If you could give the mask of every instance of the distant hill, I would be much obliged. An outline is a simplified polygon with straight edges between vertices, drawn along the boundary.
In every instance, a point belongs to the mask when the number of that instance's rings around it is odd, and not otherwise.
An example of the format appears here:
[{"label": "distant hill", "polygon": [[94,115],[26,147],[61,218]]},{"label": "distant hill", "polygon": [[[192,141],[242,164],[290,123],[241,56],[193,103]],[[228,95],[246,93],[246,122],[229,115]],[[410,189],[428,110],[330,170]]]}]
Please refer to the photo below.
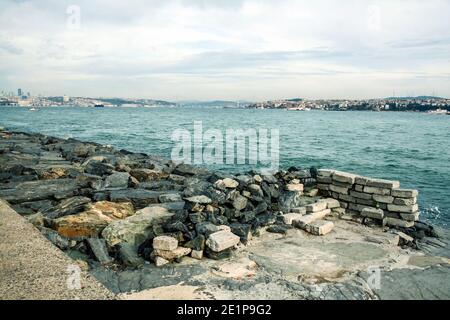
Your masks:
[{"label": "distant hill", "polygon": [[180,101],[179,104],[183,106],[208,107],[242,107],[249,104],[251,103],[247,101],[234,101],[222,100],[204,101],[200,101],[193,100],[189,101]]},{"label": "distant hill", "polygon": [[406,97],[389,97],[385,99],[394,100],[403,100],[420,99],[424,100],[429,99],[436,99],[434,100],[446,99],[442,97],[432,96],[418,96],[414,97],[408,96],[404,96]]}]

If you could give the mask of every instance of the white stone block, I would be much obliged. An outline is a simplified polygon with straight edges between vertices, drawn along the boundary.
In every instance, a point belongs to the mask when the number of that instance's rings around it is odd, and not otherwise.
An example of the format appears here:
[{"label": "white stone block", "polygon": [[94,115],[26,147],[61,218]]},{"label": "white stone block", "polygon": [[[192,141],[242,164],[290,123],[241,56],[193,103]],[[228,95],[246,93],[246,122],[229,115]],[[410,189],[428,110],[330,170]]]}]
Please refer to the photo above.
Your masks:
[{"label": "white stone block", "polygon": [[208,238],[206,242],[206,244],[211,250],[215,252],[219,252],[232,247],[236,245],[240,242],[240,238],[236,235],[231,232],[227,231],[217,231],[219,232],[212,233]]},{"label": "white stone block", "polygon": [[153,239],[153,247],[154,249],[167,250],[175,250],[178,246],[178,240],[172,237],[168,236],[158,236]]},{"label": "white stone block", "polygon": [[392,192],[392,196],[402,198],[413,198],[418,196],[418,192],[417,190],[409,189],[393,189]]}]

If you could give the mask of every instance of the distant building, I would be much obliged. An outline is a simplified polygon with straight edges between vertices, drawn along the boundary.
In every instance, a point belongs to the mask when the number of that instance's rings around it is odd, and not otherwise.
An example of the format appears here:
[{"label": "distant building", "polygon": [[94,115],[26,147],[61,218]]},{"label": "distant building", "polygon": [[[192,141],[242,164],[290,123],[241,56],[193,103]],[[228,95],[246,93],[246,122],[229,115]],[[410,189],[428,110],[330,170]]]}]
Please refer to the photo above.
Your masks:
[{"label": "distant building", "polygon": [[17,96],[21,97],[23,93],[21,87],[20,89],[19,87]]},{"label": "distant building", "polygon": [[64,95],[63,98],[63,102],[66,103],[70,101],[70,97],[69,97],[66,95]]}]

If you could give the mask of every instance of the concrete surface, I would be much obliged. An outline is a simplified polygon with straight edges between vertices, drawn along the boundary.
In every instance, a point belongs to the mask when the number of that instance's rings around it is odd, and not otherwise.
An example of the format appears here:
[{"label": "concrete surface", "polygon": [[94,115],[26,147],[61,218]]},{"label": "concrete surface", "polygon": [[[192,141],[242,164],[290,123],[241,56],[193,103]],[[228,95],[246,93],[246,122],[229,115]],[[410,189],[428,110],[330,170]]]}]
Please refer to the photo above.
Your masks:
[{"label": "concrete surface", "polygon": [[94,278],[86,272],[81,271],[79,283],[76,278],[77,267],[73,260],[66,255],[51,243],[32,225],[8,206],[6,202],[0,199],[0,300],[16,300],[23,299],[27,300],[80,299],[111,299],[115,296],[110,292]]}]

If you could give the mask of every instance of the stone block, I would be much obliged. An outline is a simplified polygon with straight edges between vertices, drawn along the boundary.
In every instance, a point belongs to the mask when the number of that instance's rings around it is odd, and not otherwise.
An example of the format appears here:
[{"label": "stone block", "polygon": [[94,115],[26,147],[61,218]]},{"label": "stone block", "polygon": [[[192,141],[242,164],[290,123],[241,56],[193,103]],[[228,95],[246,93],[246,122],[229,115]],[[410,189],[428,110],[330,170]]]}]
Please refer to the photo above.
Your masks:
[{"label": "stone block", "polygon": [[367,181],[366,185],[370,187],[383,188],[388,189],[399,188],[400,186],[400,182],[398,181],[387,180],[381,179],[375,179],[371,178]]},{"label": "stone block", "polygon": [[359,185],[364,186],[366,185],[368,180],[369,180],[369,178],[361,176],[357,176],[355,179],[355,183]]},{"label": "stone block", "polygon": [[356,203],[359,204],[375,207],[376,207],[376,202],[374,200],[370,199],[371,200],[361,199],[356,199]]},{"label": "stone block", "polygon": [[388,217],[384,219],[384,224],[388,225],[389,226],[394,226],[406,228],[413,227],[414,225],[414,221],[407,221]]},{"label": "stone block", "polygon": [[309,213],[322,211],[326,209],[327,209],[327,202],[319,201],[314,203],[313,203],[306,206],[306,212]]},{"label": "stone block", "polygon": [[320,177],[331,177],[332,175],[335,171],[336,170],[326,169],[319,169],[317,172],[317,176]]},{"label": "stone block", "polygon": [[322,219],[326,216],[326,215],[331,213],[331,209],[327,209],[309,214],[303,216],[298,219],[293,220],[293,225],[298,228],[304,229],[307,224],[310,224],[317,220]]},{"label": "stone block", "polygon": [[368,217],[374,219],[382,219],[384,218],[384,214],[383,210],[379,209],[366,207],[361,211],[361,215],[365,217]]},{"label": "stone block", "polygon": [[348,192],[349,188],[345,187],[337,186],[333,184],[332,183],[329,187],[330,190],[337,193],[342,194],[348,194]]},{"label": "stone block", "polygon": [[161,257],[169,261],[175,260],[187,255],[192,251],[192,249],[183,247],[177,247],[176,249],[172,250],[165,250],[155,249],[154,252],[156,256]]},{"label": "stone block", "polygon": [[400,198],[413,198],[418,196],[418,192],[417,190],[409,189],[393,189],[392,192],[392,196]]},{"label": "stone block", "polygon": [[349,195],[342,194],[338,194],[338,199],[346,202],[352,203],[356,203],[356,199]]},{"label": "stone block", "polygon": [[335,171],[332,176],[333,181],[334,181],[351,184],[355,183],[355,181],[356,175],[349,173],[339,171]]},{"label": "stone block", "polygon": [[172,237],[168,236],[158,236],[153,239],[153,247],[154,249],[167,250],[175,250],[178,246],[178,240]]},{"label": "stone block", "polygon": [[394,197],[390,196],[386,196],[374,194],[373,196],[373,200],[375,200],[377,202],[389,204],[392,204],[394,200]]},{"label": "stone block", "polygon": [[366,186],[363,188],[363,192],[366,193],[368,193],[380,195],[390,195],[391,193],[391,189],[382,188],[376,187]]},{"label": "stone block", "polygon": [[191,257],[198,260],[202,260],[203,256],[203,250],[192,250],[191,255]]},{"label": "stone block", "polygon": [[288,225],[292,225],[294,220],[296,220],[300,219],[303,215],[298,213],[290,213],[282,215],[282,219],[284,223]]},{"label": "stone block", "polygon": [[393,203],[397,205],[408,206],[409,206],[413,205],[417,203],[417,198],[415,197],[411,198],[394,198]]},{"label": "stone block", "polygon": [[372,194],[371,194],[360,192],[352,191],[351,189],[350,194],[350,196],[355,197],[353,198],[363,199],[367,200],[372,199]]},{"label": "stone block", "polygon": [[388,209],[389,211],[405,213],[413,213],[417,211],[418,211],[418,205],[416,204],[408,206],[397,205],[393,204],[388,204]]},{"label": "stone block", "polygon": [[330,175],[330,177],[325,177],[317,176],[317,182],[323,184],[330,184],[332,183],[332,179]]},{"label": "stone block", "polygon": [[304,188],[303,184],[294,184],[290,183],[292,184],[288,184],[286,185],[286,189],[287,191],[298,192],[303,192]]},{"label": "stone block", "polygon": [[420,213],[419,212],[416,212],[412,213],[399,213],[400,216],[402,220],[409,221],[418,221]]},{"label": "stone block", "polygon": [[364,187],[363,185],[355,184],[354,187],[355,191],[359,192],[363,192]]},{"label": "stone block", "polygon": [[169,263],[169,261],[161,257],[157,256],[154,261],[155,261],[155,264],[158,268],[159,267],[163,266]]},{"label": "stone block", "polygon": [[327,234],[328,233],[333,229],[334,225],[334,223],[330,221],[320,220],[316,220],[318,221],[313,222],[310,224],[306,225],[305,230],[310,233],[318,236]]},{"label": "stone block", "polygon": [[331,198],[327,198],[322,200],[320,200],[325,202],[327,203],[327,207],[325,208],[330,209],[341,207],[340,206],[340,204],[338,200]]},{"label": "stone block", "polygon": [[223,251],[236,245],[240,242],[240,237],[228,231],[220,231],[214,233],[209,236],[206,242],[206,244],[212,251],[217,252]]},{"label": "stone block", "polygon": [[291,210],[294,214],[295,213],[303,215],[306,214],[306,207],[294,207],[296,208],[292,208]]}]

